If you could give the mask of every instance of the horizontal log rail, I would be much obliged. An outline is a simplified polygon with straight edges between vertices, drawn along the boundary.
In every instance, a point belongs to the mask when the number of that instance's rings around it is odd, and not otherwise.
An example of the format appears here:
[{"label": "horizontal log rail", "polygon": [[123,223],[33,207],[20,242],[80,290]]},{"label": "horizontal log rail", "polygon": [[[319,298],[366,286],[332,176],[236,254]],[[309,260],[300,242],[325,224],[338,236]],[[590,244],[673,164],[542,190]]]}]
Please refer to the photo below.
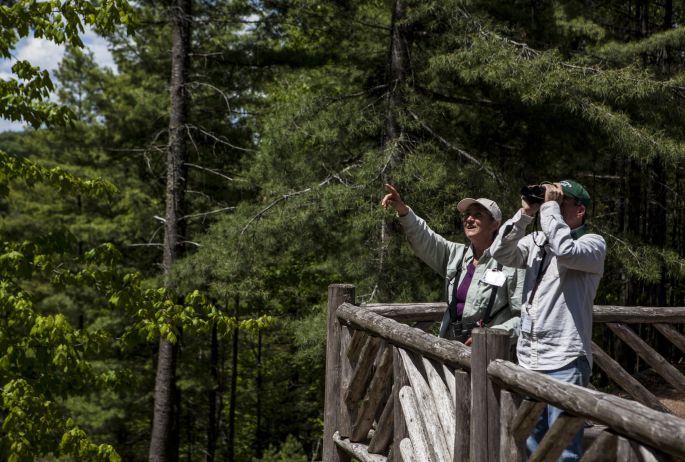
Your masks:
[{"label": "horizontal log rail", "polygon": [[[619,322],[631,324],[638,323],[685,323],[685,307],[652,307],[636,306],[632,307],[609,305],[593,305],[593,322],[603,323],[612,322]],[[359,305],[366,310],[398,322],[441,321],[447,306],[443,301],[434,303],[380,303]]]},{"label": "horizontal log rail", "polygon": [[504,360],[496,360],[489,364],[487,371],[489,377],[502,386],[525,396],[548,403],[570,414],[611,427],[615,432],[649,445],[670,454],[685,458],[685,422],[676,416],[653,410],[638,403],[614,396],[556,380],[546,375],[531,371]]},{"label": "horizontal log rail", "polygon": [[448,305],[442,301],[437,303],[401,303],[379,304],[364,304],[360,306],[366,310],[374,313],[394,320],[398,322],[409,322],[432,321],[437,322],[441,321]]},{"label": "horizontal log rail", "polygon": [[396,346],[413,352],[430,359],[436,359],[452,367],[470,370],[471,364],[471,349],[460,343],[446,340],[392,320],[370,311],[365,306],[364,308],[347,303],[343,303],[338,307],[336,315],[341,324],[349,326],[355,329],[364,331],[373,336],[378,337]]}]

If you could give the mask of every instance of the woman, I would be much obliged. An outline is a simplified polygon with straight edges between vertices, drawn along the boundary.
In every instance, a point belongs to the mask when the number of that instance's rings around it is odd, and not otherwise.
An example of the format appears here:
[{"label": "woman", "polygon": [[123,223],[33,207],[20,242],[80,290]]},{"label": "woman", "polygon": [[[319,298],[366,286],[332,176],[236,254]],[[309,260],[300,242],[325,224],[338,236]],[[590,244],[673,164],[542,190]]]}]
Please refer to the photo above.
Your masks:
[{"label": "woman", "polygon": [[448,241],[429,228],[424,220],[416,216],[410,208],[404,204],[396,190],[387,183],[386,188],[391,192],[383,198],[382,204],[386,210],[389,205],[397,211],[401,223],[415,254],[445,279],[445,297],[449,305],[443,318],[439,336],[464,342],[469,347],[471,343],[471,329],[480,325],[508,330],[512,345],[517,340],[519,330],[524,271],[501,266],[490,256],[489,248],[495,237],[502,217],[501,211],[495,202],[487,199],[463,199],[456,208],[463,214],[463,225],[466,236],[471,242],[470,246]]}]

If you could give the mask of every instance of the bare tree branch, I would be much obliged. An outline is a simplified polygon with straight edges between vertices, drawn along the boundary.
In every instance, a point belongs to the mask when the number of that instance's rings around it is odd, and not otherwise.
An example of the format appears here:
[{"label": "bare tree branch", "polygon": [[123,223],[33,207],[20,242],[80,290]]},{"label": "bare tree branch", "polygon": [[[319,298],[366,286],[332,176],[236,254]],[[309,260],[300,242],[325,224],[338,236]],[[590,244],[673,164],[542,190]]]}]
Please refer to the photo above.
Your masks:
[{"label": "bare tree branch", "polygon": [[211,169],[197,165],[188,163],[184,163],[185,166],[188,166],[207,171],[211,173],[222,177],[230,181],[234,181],[233,179],[220,173],[215,169]]},{"label": "bare tree branch", "polygon": [[237,208],[235,207],[228,207],[224,208],[208,212],[198,214],[182,216],[179,220],[180,220],[192,218],[209,215],[217,213],[228,210],[234,210]]},{"label": "bare tree branch", "polygon": [[495,180],[500,183],[505,190],[509,191],[512,189],[491,170],[488,168],[481,162],[466,152],[453,145],[436,133],[427,126],[410,110],[406,111],[413,117],[422,128],[444,145],[450,149],[454,150],[469,161],[477,165],[484,170]]}]

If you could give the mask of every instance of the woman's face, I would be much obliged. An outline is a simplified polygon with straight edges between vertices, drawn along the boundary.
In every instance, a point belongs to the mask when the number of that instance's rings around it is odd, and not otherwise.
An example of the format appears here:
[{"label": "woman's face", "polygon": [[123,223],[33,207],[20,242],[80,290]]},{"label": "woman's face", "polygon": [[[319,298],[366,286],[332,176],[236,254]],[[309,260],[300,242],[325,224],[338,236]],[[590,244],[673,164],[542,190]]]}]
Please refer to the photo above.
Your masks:
[{"label": "woman's face", "polygon": [[493,233],[497,227],[497,222],[493,221],[483,207],[477,204],[472,204],[465,210],[463,223],[466,236],[471,240],[476,239],[482,239],[486,237],[492,238]]}]

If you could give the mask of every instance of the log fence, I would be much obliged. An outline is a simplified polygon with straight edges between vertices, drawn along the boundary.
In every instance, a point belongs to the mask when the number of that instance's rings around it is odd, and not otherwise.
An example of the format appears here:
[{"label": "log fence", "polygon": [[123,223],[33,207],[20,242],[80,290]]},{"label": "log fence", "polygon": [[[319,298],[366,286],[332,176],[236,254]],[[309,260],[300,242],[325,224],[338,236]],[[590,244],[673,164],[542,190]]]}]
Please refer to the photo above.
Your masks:
[{"label": "log fence", "polygon": [[[666,461],[685,456],[685,421],[675,415],[596,344],[592,344],[594,362],[637,402],[554,380],[546,375],[525,369],[509,361],[510,349],[508,332],[495,329],[474,329],[472,347],[435,337],[426,330],[441,319],[447,306],[443,303],[387,304],[354,305],[355,289],[353,285],[331,285],[329,289],[323,461],[330,462],[357,460],[363,462],[482,462],[555,461],[587,419],[607,426],[584,454],[583,462],[612,461]],[[670,323],[685,323],[685,308],[594,306],[593,322],[603,322],[678,391],[685,392],[685,377],[638,336],[626,323],[651,323],[673,344],[685,352],[685,338]],[[526,455],[526,442],[547,403],[563,411],[531,456]]]}]

